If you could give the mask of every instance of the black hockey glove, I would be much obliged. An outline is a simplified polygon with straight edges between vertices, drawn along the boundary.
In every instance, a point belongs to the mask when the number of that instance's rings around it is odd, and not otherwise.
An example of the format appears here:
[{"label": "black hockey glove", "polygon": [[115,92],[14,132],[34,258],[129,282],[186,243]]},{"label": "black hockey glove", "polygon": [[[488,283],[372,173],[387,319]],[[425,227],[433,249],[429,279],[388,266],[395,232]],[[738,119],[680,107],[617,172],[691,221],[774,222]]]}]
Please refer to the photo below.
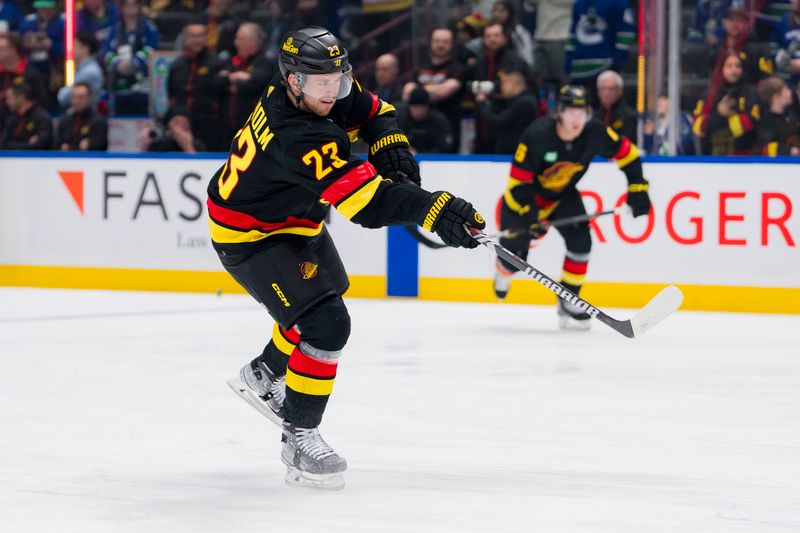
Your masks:
[{"label": "black hockey glove", "polygon": [[519,207],[519,209],[514,209],[515,206],[510,205],[509,200],[505,201],[509,208],[519,216],[529,236],[534,239],[538,239],[545,235],[548,228],[544,225],[540,225],[540,221],[538,215],[538,207],[534,201],[534,188],[532,184],[523,184],[517,186],[510,190],[511,197]]},{"label": "black hockey glove", "polygon": [[476,211],[472,205],[463,199],[453,196],[447,192],[439,191],[432,194],[417,214],[416,221],[424,229],[434,232],[449,246],[456,247],[475,248],[479,244],[464,227],[465,223],[473,228],[485,229],[485,221],[482,215]]},{"label": "black hockey glove", "polygon": [[369,160],[381,176],[397,183],[409,182],[419,186],[421,182],[419,167],[414,157],[410,152],[410,148],[407,136],[399,131],[385,133],[370,146],[369,153]]},{"label": "black hockey glove", "polygon": [[646,181],[642,183],[634,183],[628,185],[628,191],[626,203],[631,207],[632,213],[635,218],[640,216],[649,214],[651,208],[651,204],[648,193],[649,184]]}]

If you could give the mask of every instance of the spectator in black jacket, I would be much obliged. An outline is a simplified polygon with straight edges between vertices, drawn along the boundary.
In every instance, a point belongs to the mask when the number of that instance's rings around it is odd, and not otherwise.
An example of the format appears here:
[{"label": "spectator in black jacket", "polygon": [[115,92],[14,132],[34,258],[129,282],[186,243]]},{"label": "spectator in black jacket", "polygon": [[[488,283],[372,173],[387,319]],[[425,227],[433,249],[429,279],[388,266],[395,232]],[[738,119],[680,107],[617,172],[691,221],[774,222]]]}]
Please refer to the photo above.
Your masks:
[{"label": "spectator in black jacket", "polygon": [[443,113],[431,107],[430,102],[430,97],[427,91],[421,87],[416,87],[411,92],[408,99],[408,105],[400,111],[398,118],[398,125],[407,135],[412,150],[417,153],[446,153],[452,150],[454,138],[449,120]]},{"label": "spectator in black jacket", "polygon": [[178,106],[174,106],[169,109],[164,118],[166,129],[163,133],[155,132],[151,132],[152,139],[147,148],[147,152],[178,152],[193,153],[205,151],[206,148],[201,140],[193,135],[189,111],[184,107]]},{"label": "spectator in black jacket", "polygon": [[538,100],[528,88],[528,69],[520,64],[499,73],[499,93],[493,97],[483,91],[476,94],[477,112],[479,123],[487,124],[491,142],[486,143],[487,152],[497,154],[513,154],[517,147],[522,133],[539,115]]},{"label": "spectator in black jacket", "polygon": [[90,85],[84,81],[73,84],[71,95],[71,107],[59,122],[57,131],[58,135],[56,144],[61,150],[82,151],[107,151],[108,143],[107,135],[108,127],[106,118],[93,110],[92,101],[92,93]]},{"label": "spectator in black jacket", "polygon": [[6,102],[9,113],[0,144],[0,148],[11,150],[51,150],[53,139],[53,130],[51,116],[44,108],[39,105],[33,94],[33,89],[28,85],[23,83],[9,87],[5,94]]},{"label": "spectator in black jacket", "polygon": [[423,87],[428,93],[432,107],[442,112],[450,122],[455,140],[454,147],[458,147],[461,123],[461,106],[463,81],[465,76],[464,68],[456,59],[454,55],[454,35],[450,28],[438,27],[431,32],[429,54],[422,66],[416,72],[412,80],[403,87],[403,100],[407,101],[413,89],[417,87]]},{"label": "spectator in black jacket", "polygon": [[236,54],[231,59],[226,69],[221,72],[221,76],[226,77],[229,83],[228,88],[229,93],[225,108],[225,120],[227,132],[223,141],[227,145],[243,125],[267,86],[274,72],[264,53],[265,34],[257,24],[250,22],[245,22],[237,30],[235,40]]},{"label": "spectator in black jacket", "polygon": [[[472,83],[468,84],[471,94],[477,97],[479,92],[486,92],[482,88],[492,82],[495,87],[499,86],[499,72],[509,70],[522,62],[513,49],[508,35],[501,24],[493,23],[486,27],[483,37],[483,47],[474,67],[467,76],[471,82],[484,82],[478,84]],[[489,124],[479,115],[475,123],[476,131],[474,153],[492,153],[494,145]],[[465,107],[469,106],[468,102],[465,102]]]},{"label": "spectator in black jacket", "polygon": [[8,111],[5,104],[5,92],[13,85],[18,85],[24,83],[31,88],[33,98],[43,105],[47,105],[46,91],[43,76],[29,61],[23,54],[23,46],[20,37],[16,34],[8,34],[0,34],[0,123],[4,123],[8,116]]},{"label": "spectator in black jacket", "polygon": [[199,138],[210,152],[227,150],[227,142],[224,138],[224,128],[220,127],[225,89],[228,84],[227,78],[219,75],[225,65],[206,47],[207,25],[200,19],[195,19],[186,26],[183,33],[185,45],[183,54],[172,63],[168,76],[169,106],[179,105],[188,109],[194,136]]},{"label": "spectator in black jacket", "polygon": [[380,99],[396,106],[402,102],[402,84],[398,81],[399,65],[398,57],[390,53],[379,56],[376,60],[374,67],[374,80],[375,84],[372,92],[377,95]]},{"label": "spectator in black jacket", "polygon": [[598,113],[600,119],[617,133],[623,135],[633,142],[637,140],[637,114],[623,99],[624,86],[622,77],[616,72],[612,70],[606,70],[599,75],[597,79],[598,103]]},{"label": "spectator in black jacket", "polygon": [[513,66],[518,65],[522,60],[514,50],[509,37],[500,23],[494,23],[487,26],[483,35],[483,46],[472,73],[471,80],[479,80],[498,81],[500,71],[508,70]]},{"label": "spectator in black jacket", "polygon": [[785,81],[777,77],[771,77],[762,81],[758,87],[758,92],[764,108],[756,127],[757,143],[757,153],[770,156],[800,155],[800,132],[789,113],[792,103],[792,93]]}]

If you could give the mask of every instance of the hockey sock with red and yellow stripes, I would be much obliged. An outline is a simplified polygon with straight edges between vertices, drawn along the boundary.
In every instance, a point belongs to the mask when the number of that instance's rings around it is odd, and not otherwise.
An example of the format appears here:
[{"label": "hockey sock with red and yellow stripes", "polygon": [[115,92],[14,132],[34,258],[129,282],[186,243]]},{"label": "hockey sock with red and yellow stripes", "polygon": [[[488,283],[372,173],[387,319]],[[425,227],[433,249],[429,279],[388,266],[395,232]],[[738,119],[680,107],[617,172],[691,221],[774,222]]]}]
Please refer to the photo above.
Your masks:
[{"label": "hockey sock with red and yellow stripes", "polygon": [[561,284],[578,295],[585,278],[588,267],[589,253],[581,254],[568,251],[563,264],[562,280]]},{"label": "hockey sock with red and yellow stripes", "polygon": [[272,338],[265,348],[262,354],[258,359],[262,361],[276,376],[281,376],[285,374],[290,357],[299,341],[299,334],[296,328],[293,327],[287,330],[282,328],[275,322],[273,330]]},{"label": "hockey sock with red and yellow stripes", "polygon": [[286,375],[286,398],[284,404],[285,420],[298,427],[309,428],[317,427],[320,423],[333,387],[338,365],[339,351],[334,352],[316,349],[305,343],[301,342],[290,355]]}]

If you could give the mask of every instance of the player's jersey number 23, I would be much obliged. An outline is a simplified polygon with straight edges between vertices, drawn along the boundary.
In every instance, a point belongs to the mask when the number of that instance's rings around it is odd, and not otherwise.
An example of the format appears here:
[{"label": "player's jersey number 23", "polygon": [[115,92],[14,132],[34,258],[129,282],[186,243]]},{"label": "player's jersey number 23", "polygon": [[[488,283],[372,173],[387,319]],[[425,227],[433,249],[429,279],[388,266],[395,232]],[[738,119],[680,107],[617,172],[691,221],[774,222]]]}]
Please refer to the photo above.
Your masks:
[{"label": "player's jersey number 23", "polygon": [[257,151],[256,144],[250,128],[246,125],[240,131],[238,135],[238,149],[243,151],[242,155],[232,152],[224,167],[218,182],[219,192],[221,198],[227,200],[239,182],[240,174],[248,170],[254,159]]}]

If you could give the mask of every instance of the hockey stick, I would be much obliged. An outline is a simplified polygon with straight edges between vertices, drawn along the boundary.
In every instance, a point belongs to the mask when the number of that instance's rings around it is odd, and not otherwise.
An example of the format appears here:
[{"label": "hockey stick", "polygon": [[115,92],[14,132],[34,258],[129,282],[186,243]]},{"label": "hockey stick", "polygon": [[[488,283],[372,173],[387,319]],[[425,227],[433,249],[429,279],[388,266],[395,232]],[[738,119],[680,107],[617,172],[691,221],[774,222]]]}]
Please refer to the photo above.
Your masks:
[{"label": "hockey stick", "polygon": [[429,248],[435,250],[449,247],[447,245],[437,241],[431,240],[426,237],[420,232],[419,227],[415,224],[412,224],[404,226],[407,231],[416,241],[425,246]]},{"label": "hockey stick", "polygon": [[683,295],[679,288],[671,285],[664,288],[629,320],[616,320],[586,301],[577,296],[514,254],[484,233],[477,229],[465,225],[466,230],[480,243],[493,250],[500,257],[548,289],[567,302],[573,304],[581,310],[625,336],[629,338],[638,337],[662,321],[679,308],[683,301]]},{"label": "hockey stick", "polygon": [[593,220],[598,217],[610,214],[617,214],[622,212],[622,207],[609,210],[601,211],[589,214],[585,214],[556,219],[552,221],[543,220],[539,224],[535,224],[527,228],[520,227],[518,228],[507,228],[490,237],[503,238],[514,238],[526,233],[532,237],[536,236],[532,230],[535,228],[541,228],[556,227]]}]

